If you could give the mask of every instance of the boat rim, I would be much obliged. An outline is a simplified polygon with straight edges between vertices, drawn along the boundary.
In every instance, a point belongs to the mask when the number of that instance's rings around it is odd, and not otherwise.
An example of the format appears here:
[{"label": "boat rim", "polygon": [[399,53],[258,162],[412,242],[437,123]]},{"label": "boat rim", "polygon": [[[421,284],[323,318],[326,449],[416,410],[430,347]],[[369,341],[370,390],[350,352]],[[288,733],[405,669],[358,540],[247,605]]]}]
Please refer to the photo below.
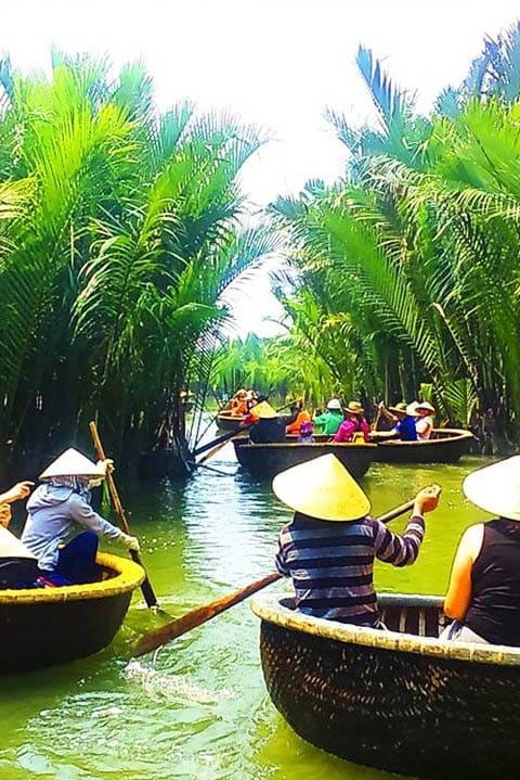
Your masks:
[{"label": "boat rim", "polygon": [[98,553],[96,560],[98,564],[116,572],[116,576],[107,580],[91,583],[50,588],[16,589],[6,589],[0,591],[0,606],[12,604],[37,604],[87,600],[101,598],[105,598],[122,595],[137,588],[145,580],[145,573],[143,568],[131,560],[109,553]]},{"label": "boat rim", "polygon": [[393,447],[397,446],[402,447],[433,446],[438,446],[460,441],[465,439],[474,438],[474,436],[471,432],[464,429],[438,428],[434,428],[432,432],[438,434],[448,433],[454,435],[436,438],[431,438],[426,440],[406,441],[394,439],[378,442],[376,446],[381,447]]},{"label": "boat rim", "polygon": [[281,442],[272,442],[254,443],[240,444],[240,440],[237,438],[233,440],[233,444],[239,444],[240,447],[245,447],[257,449],[261,447],[278,448],[296,447],[315,448],[325,448],[336,447],[360,450],[367,449],[371,450],[376,449],[380,445],[373,443],[361,443],[361,444],[350,442],[293,442],[289,441]]},{"label": "boat rim", "polygon": [[[305,615],[287,607],[281,602],[289,598],[283,595],[261,594],[252,599],[251,608],[254,614],[262,620],[280,627],[324,639],[328,639],[343,643],[394,651],[406,652],[439,658],[477,663],[510,666],[520,666],[520,648],[500,645],[446,641],[431,637],[423,637],[391,631],[351,625]],[[443,598],[438,596],[417,596],[395,594],[379,594],[378,603],[383,607],[392,605],[434,607],[442,608]]]}]

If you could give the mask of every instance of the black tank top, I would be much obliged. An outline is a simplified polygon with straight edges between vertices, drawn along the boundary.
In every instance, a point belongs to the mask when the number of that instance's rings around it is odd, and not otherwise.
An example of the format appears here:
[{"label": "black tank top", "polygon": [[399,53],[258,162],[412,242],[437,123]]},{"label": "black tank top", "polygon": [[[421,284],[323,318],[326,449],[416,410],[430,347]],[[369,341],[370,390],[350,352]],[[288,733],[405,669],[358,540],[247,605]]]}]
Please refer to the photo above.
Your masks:
[{"label": "black tank top", "polygon": [[520,646],[520,522],[501,518],[484,524],[484,535],[481,550],[472,567],[472,596],[470,605],[464,621],[466,625],[490,643]]}]

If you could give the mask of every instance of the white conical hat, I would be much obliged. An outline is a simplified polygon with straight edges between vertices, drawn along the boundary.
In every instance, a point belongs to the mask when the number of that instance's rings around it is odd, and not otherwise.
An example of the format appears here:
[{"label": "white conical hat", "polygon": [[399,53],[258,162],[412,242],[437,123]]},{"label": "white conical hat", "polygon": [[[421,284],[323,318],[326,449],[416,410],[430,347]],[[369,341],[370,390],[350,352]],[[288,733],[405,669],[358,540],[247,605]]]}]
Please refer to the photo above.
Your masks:
[{"label": "white conical hat", "polygon": [[520,521],[520,454],[485,467],[473,472],[466,477],[463,484],[463,490],[467,498],[478,507],[494,515]]},{"label": "white conical hat", "polygon": [[349,521],[366,516],[370,510],[370,501],[357,483],[335,455],[331,453],[293,467],[277,475],[272,483],[273,490],[280,500],[294,510],[314,518],[331,521]]},{"label": "white conical hat", "polygon": [[85,456],[74,448],[69,448],[47,467],[47,469],[40,475],[39,479],[44,480],[52,477],[63,476],[105,477],[104,468],[99,466]]},{"label": "white conical hat", "polygon": [[20,540],[6,528],[0,525],[0,557],[15,557],[32,559],[36,558]]}]

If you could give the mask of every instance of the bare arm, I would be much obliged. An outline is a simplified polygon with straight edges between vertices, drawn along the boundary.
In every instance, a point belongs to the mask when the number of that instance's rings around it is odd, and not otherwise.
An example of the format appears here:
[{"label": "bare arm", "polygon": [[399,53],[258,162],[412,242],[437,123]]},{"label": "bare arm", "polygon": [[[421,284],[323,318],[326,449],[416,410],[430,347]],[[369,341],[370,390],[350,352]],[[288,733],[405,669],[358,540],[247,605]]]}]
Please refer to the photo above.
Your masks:
[{"label": "bare arm", "polygon": [[450,618],[463,621],[471,601],[472,589],[471,574],[473,564],[479,553],[482,545],[484,530],[483,524],[478,524],[467,529],[463,535],[456,553],[452,568],[448,590],[444,604],[444,612]]}]

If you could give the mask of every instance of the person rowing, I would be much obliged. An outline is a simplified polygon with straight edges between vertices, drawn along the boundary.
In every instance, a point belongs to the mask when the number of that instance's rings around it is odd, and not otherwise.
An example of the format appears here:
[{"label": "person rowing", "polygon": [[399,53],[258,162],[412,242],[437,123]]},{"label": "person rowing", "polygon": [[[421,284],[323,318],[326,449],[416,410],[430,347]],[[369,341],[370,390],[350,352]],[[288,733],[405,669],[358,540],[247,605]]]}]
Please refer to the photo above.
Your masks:
[{"label": "person rowing", "polygon": [[44,586],[54,586],[87,583],[98,579],[96,560],[98,537],[103,536],[119,542],[128,549],[139,551],[139,543],[136,537],[128,535],[96,513],[90,505],[91,489],[105,478],[107,469],[111,467],[111,461],[100,461],[96,464],[73,448],[69,448],[53,462],[39,477],[43,483],[33,493],[27,503],[28,516],[22,535],[22,542],[37,559],[40,572],[39,583]]},{"label": "person rowing", "polygon": [[414,564],[417,559],[425,532],[424,514],[437,508],[440,489],[433,487],[419,491],[405,533],[401,536],[392,532],[382,523],[369,516],[370,500],[334,454],[328,454],[284,471],[275,477],[272,487],[276,496],[294,511],[293,520],[280,532],[275,563],[279,573],[292,578],[297,609],[307,615],[361,626],[382,627],[373,580],[374,559],[400,567]]},{"label": "person rowing", "polygon": [[243,421],[243,425],[252,425],[249,434],[250,441],[255,444],[278,443],[285,441],[285,422],[267,401],[263,401],[254,406],[248,416]]},{"label": "person rowing", "polygon": [[418,437],[416,426],[416,422],[419,416],[414,404],[407,404],[404,402],[400,402],[394,406],[386,407],[383,401],[379,405],[378,410],[393,426],[390,432],[373,431],[370,437],[374,439],[383,438],[387,439],[394,438],[398,438],[403,441],[417,441]]},{"label": "person rowing", "polygon": [[459,544],[454,560],[444,606],[444,613],[454,621],[443,634],[442,638],[467,642],[481,642],[516,646],[520,646],[520,456],[517,455],[473,472],[464,479],[463,488],[464,494],[476,506],[495,516],[495,519],[473,525],[466,529]]}]

